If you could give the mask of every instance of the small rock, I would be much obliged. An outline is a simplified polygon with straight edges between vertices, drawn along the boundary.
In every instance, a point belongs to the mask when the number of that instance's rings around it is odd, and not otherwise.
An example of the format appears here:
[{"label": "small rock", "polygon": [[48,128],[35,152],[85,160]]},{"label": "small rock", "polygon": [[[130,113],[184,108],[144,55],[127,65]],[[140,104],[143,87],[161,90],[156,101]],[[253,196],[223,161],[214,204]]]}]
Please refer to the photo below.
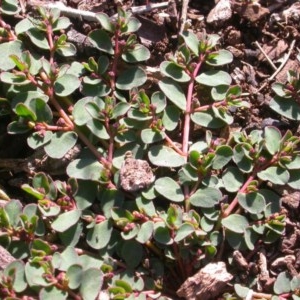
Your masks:
[{"label": "small rock", "polygon": [[122,188],[126,191],[131,192],[135,192],[146,188],[154,182],[155,178],[154,174],[153,174],[152,170],[147,161],[133,158],[132,154],[129,150],[125,155],[125,160],[122,165],[120,171],[120,184]]},{"label": "small rock", "polygon": [[230,19],[232,15],[232,12],[230,0],[220,0],[216,5],[209,13],[206,20],[208,24],[216,25],[217,26],[222,25],[222,23]]}]

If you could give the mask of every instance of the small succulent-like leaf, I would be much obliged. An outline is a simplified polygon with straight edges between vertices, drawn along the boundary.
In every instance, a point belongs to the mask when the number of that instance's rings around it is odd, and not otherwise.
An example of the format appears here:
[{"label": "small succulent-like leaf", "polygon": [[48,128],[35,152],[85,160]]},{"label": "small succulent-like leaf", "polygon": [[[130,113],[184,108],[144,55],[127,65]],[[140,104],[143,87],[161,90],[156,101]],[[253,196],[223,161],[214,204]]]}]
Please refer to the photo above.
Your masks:
[{"label": "small succulent-like leaf", "polygon": [[133,17],[129,17],[125,26],[121,27],[121,30],[123,34],[126,33],[131,33],[135,32],[140,28],[141,24],[139,20],[137,18]]},{"label": "small succulent-like leaf", "polygon": [[196,124],[207,128],[219,128],[223,127],[226,123],[222,120],[220,118],[216,118],[214,113],[212,109],[209,109],[205,112],[197,112],[192,114],[191,117],[192,121]]},{"label": "small succulent-like leaf", "polygon": [[7,71],[15,67],[15,64],[13,60],[8,57],[11,55],[15,55],[18,57],[20,57],[22,53],[23,49],[23,43],[18,40],[14,40],[16,41],[12,41],[0,44],[0,54],[1,52],[0,61],[0,69],[3,71]]},{"label": "small succulent-like leaf", "polygon": [[208,64],[212,66],[220,66],[231,63],[233,59],[233,56],[231,52],[227,50],[223,49],[220,50],[216,52],[212,52],[208,55],[206,60],[204,61]]},{"label": "small succulent-like leaf", "polygon": [[300,184],[300,174],[299,169],[295,170],[291,170],[289,171],[290,177],[288,182],[287,183],[290,187],[295,189],[298,190],[299,190]]},{"label": "small succulent-like leaf", "polygon": [[151,97],[151,103],[154,107],[155,105],[155,111],[156,113],[160,113],[165,110],[166,106],[166,98],[164,94],[162,92],[158,91],[156,92],[154,92]]},{"label": "small succulent-like leaf", "polygon": [[172,167],[178,167],[182,166],[185,162],[185,158],[169,147],[161,145],[155,145],[150,148],[148,156],[151,163],[157,166]]},{"label": "small succulent-like leaf", "polygon": [[186,99],[185,94],[182,89],[175,81],[170,78],[165,78],[162,80],[158,82],[160,88],[169,100],[173,102],[177,107],[184,111],[186,110]]},{"label": "small succulent-like leaf", "polygon": [[122,72],[118,77],[116,82],[116,86],[118,89],[125,90],[129,90],[133,88],[138,87],[142,85],[146,82],[147,78],[146,72],[140,67],[132,67]]},{"label": "small succulent-like leaf", "polygon": [[48,143],[51,139],[52,135],[52,131],[47,131],[42,134],[42,136],[39,132],[35,132],[32,134],[27,138],[27,142],[31,149],[36,149]]},{"label": "small succulent-like leaf", "polygon": [[70,43],[67,42],[62,45],[59,45],[56,50],[56,52],[60,55],[64,57],[68,57],[73,56],[76,54],[77,50],[75,46],[71,43]]},{"label": "small succulent-like leaf", "polygon": [[157,223],[155,224],[154,235],[154,239],[158,242],[164,245],[169,245],[173,243],[173,241],[171,237],[170,232],[168,228],[169,227],[166,227],[164,223]]},{"label": "small succulent-like leaf", "polygon": [[56,79],[55,83],[54,84],[54,90],[57,95],[63,97],[67,96],[73,93],[80,85],[81,84],[79,79],[77,76],[70,74],[64,74],[64,75]]},{"label": "small succulent-like leaf", "polygon": [[205,187],[207,188],[202,188],[197,190],[190,198],[190,201],[192,205],[197,207],[208,208],[213,207],[217,204],[218,204],[222,197],[222,194],[219,189],[218,189],[211,187]]},{"label": "small succulent-like leaf", "polygon": [[269,107],[276,112],[281,115],[289,119],[299,121],[300,119],[300,106],[294,99],[288,98],[290,99],[280,97],[278,96],[274,96],[276,97],[272,98],[269,104]]},{"label": "small succulent-like leaf", "polygon": [[166,76],[171,78],[176,81],[181,82],[187,82],[191,79],[189,75],[185,72],[183,68],[173,62],[171,62],[165,61],[161,63],[160,68],[161,73]]},{"label": "small succulent-like leaf", "polygon": [[26,78],[25,74],[16,74],[8,72],[2,72],[0,76],[1,81],[8,84],[22,86],[22,85],[26,85],[30,83],[30,81]]},{"label": "small succulent-like leaf", "polygon": [[195,229],[192,225],[188,223],[185,223],[181,225],[177,231],[177,232],[174,239],[175,242],[179,242],[190,235],[195,231]]},{"label": "small succulent-like leaf", "polygon": [[94,135],[99,138],[105,140],[109,139],[109,134],[108,134],[106,129],[104,125],[100,120],[96,119],[91,119],[93,120],[89,120],[86,124],[87,126]]},{"label": "small succulent-like leaf", "polygon": [[242,185],[244,181],[243,174],[239,169],[240,168],[232,167],[228,167],[223,174],[222,178],[224,186],[225,189],[229,192],[237,192]]},{"label": "small succulent-like leaf", "polygon": [[114,53],[113,45],[109,36],[104,30],[100,29],[96,29],[91,32],[90,33],[88,36],[90,41],[95,47],[104,52],[109,54],[113,55]]},{"label": "small succulent-like leaf", "polygon": [[278,82],[275,82],[271,87],[274,92],[275,92],[277,96],[284,98],[291,98],[291,95],[289,94],[287,94],[286,89],[286,85]]},{"label": "small succulent-like leaf", "polygon": [[197,37],[193,32],[189,31],[185,31],[181,34],[185,42],[185,43],[190,50],[197,56],[199,55],[199,42]]},{"label": "small succulent-like leaf", "polygon": [[195,79],[198,83],[208,86],[214,87],[220,85],[225,85],[229,86],[231,83],[232,79],[230,75],[226,72],[221,70],[208,70],[210,71],[206,71],[197,76]]},{"label": "small succulent-like leaf", "polygon": [[55,299],[59,300],[63,300],[67,299],[68,295],[68,293],[67,292],[57,288],[58,287],[52,286],[48,286],[50,287],[45,287],[40,290],[39,297],[41,299],[50,300]]},{"label": "small succulent-like leaf", "polygon": [[142,244],[144,244],[149,241],[151,237],[153,234],[154,227],[154,223],[152,221],[148,221],[142,224],[136,237],[136,241],[137,241]]},{"label": "small succulent-like leaf", "polygon": [[162,119],[163,124],[166,130],[171,131],[173,131],[177,126],[180,119],[181,112],[177,106],[173,105],[167,105],[164,111]]},{"label": "small succulent-like leaf", "polygon": [[134,240],[129,240],[131,241],[125,241],[122,247],[121,251],[121,255],[123,259],[124,259],[127,266],[132,269],[137,267],[141,262],[144,254],[143,247],[141,244]]},{"label": "small succulent-like leaf", "polygon": [[227,217],[222,219],[221,223],[225,228],[230,230],[231,231],[237,233],[244,233],[245,229],[249,226],[249,223],[246,217],[238,214],[232,214]]},{"label": "small succulent-like leaf", "polygon": [[98,269],[94,268],[90,268],[84,271],[83,270],[82,277],[79,292],[83,300],[87,300],[96,299],[98,294],[102,287],[103,283],[103,273]]},{"label": "small succulent-like leaf", "polygon": [[38,263],[32,262],[27,262],[25,266],[25,273],[27,282],[30,287],[35,286],[46,287],[52,285],[52,283],[47,280],[45,275],[45,271],[43,267]]},{"label": "small succulent-like leaf", "polygon": [[233,152],[230,146],[224,145],[217,147],[216,151],[215,152],[215,156],[213,160],[213,164],[212,165],[213,169],[221,169],[227,164],[228,164],[231,159],[233,155]]},{"label": "small succulent-like leaf", "polygon": [[234,284],[234,289],[236,293],[239,297],[243,299],[246,298],[249,293],[250,289],[247,287],[245,287],[240,284]]},{"label": "small succulent-like leaf", "polygon": [[96,18],[100,23],[103,28],[107,31],[112,32],[115,30],[115,27],[107,14],[101,12],[96,14]]},{"label": "small succulent-like leaf", "polygon": [[265,145],[269,153],[273,155],[278,151],[279,151],[280,147],[281,138],[282,138],[280,131],[276,127],[268,126],[264,128],[265,144]]},{"label": "small succulent-like leaf", "polygon": [[52,229],[53,229],[58,232],[63,232],[68,229],[72,226],[77,223],[81,215],[81,211],[76,209],[61,214],[55,219],[51,225]]},{"label": "small succulent-like leaf", "polygon": [[269,181],[273,183],[274,184],[283,185],[287,183],[288,183],[289,179],[290,176],[288,171],[278,166],[274,166],[267,168],[268,169],[262,171],[257,174],[260,179],[265,181]]},{"label": "small succulent-like leaf", "polygon": [[72,25],[72,24],[68,18],[66,17],[60,17],[53,23],[52,28],[53,31],[58,31],[63,29],[67,29],[68,27]]},{"label": "small succulent-like leaf", "polygon": [[68,280],[68,285],[70,289],[76,289],[80,286],[82,279],[82,266],[77,264],[74,264],[69,267],[66,273],[66,275],[69,281]]},{"label": "small succulent-like leaf", "polygon": [[161,177],[155,181],[154,187],[156,191],[157,192],[164,197],[171,201],[176,202],[181,202],[184,200],[184,196],[182,190],[177,182],[172,179],[173,178],[167,177]]},{"label": "small succulent-like leaf", "polygon": [[39,48],[43,49],[48,50],[50,49],[48,41],[45,34],[35,27],[31,28],[27,31],[26,32],[32,43]]},{"label": "small succulent-like leaf", "polygon": [[48,156],[59,159],[63,157],[70,149],[74,147],[77,141],[77,134],[74,132],[57,132],[52,135],[50,143],[45,146],[44,149]]},{"label": "small succulent-like leaf", "polygon": [[17,0],[5,0],[3,1],[2,1],[0,9],[1,13],[3,13],[5,15],[13,15],[17,14],[20,10],[20,8]]},{"label": "small succulent-like leaf", "polygon": [[163,140],[165,137],[165,133],[163,132],[161,132],[147,128],[145,129],[143,129],[141,133],[141,138],[142,140],[145,144],[149,144],[157,142]]},{"label": "small succulent-like leaf", "polygon": [[92,228],[88,231],[86,239],[88,244],[94,249],[101,249],[105,247],[106,247],[110,240],[113,228],[110,220],[106,220],[102,222],[97,224]]},{"label": "small succulent-like leaf", "polygon": [[72,177],[79,179],[88,180],[98,181],[100,177],[100,173],[102,172],[103,168],[103,166],[95,159],[84,158],[80,159],[76,159],[71,162],[68,166],[66,171],[69,176]]},{"label": "small succulent-like leaf", "polygon": [[127,62],[130,63],[135,63],[145,61],[149,59],[150,57],[150,51],[145,46],[140,44],[135,44],[134,47],[127,50],[122,54],[122,59]]},{"label": "small succulent-like leaf", "polygon": [[238,197],[238,201],[241,206],[248,212],[252,214],[258,214],[265,210],[266,203],[264,197],[260,194],[256,192],[252,192],[252,193],[245,194],[239,193],[237,197]]},{"label": "small succulent-like leaf", "polygon": [[286,271],[279,273],[274,284],[274,286],[273,288],[275,293],[279,295],[284,293],[288,293],[291,291],[290,282],[292,278],[291,278],[290,274]]},{"label": "small succulent-like leaf", "polygon": [[25,276],[25,266],[23,262],[18,260],[14,261],[13,261],[6,266],[3,272],[3,275],[11,278],[12,280],[12,286],[15,292],[19,293],[23,292],[26,288],[27,284]]}]

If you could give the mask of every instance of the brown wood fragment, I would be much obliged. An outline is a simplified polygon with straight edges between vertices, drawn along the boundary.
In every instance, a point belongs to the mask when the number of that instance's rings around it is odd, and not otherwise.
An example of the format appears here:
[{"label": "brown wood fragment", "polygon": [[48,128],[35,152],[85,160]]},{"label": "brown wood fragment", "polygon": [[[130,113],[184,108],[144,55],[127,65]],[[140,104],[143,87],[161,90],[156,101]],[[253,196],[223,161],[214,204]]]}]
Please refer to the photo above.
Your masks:
[{"label": "brown wood fragment", "polygon": [[211,263],[207,265],[194,275],[186,280],[177,291],[177,295],[186,299],[191,300],[204,300],[215,299],[226,290],[227,284],[233,277],[230,273],[227,272],[225,262],[219,262],[217,263]]}]

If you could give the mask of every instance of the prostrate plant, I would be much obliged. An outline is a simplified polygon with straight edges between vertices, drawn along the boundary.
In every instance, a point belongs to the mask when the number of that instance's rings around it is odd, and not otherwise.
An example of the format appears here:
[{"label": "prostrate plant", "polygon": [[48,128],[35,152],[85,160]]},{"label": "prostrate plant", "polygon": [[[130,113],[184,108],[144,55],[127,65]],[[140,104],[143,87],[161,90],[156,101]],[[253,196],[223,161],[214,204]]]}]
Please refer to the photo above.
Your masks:
[{"label": "prostrate plant", "polygon": [[[85,147],[77,158],[69,164],[66,171],[69,178],[65,181],[52,179],[46,171],[33,174],[32,182],[21,187],[32,196],[32,203],[23,206],[18,200],[10,200],[0,211],[1,236],[0,241],[18,260],[8,265],[2,273],[1,292],[7,299],[21,299],[26,296],[33,297],[63,299],[95,299],[98,295],[112,299],[165,299],[171,289],[176,290],[183,281],[209,262],[222,258],[225,245],[238,250],[254,250],[260,243],[271,244],[285,231],[285,217],[280,208],[280,198],[265,182],[297,188],[300,184],[298,139],[289,131],[283,134],[273,126],[247,133],[237,132],[221,138],[209,131],[232,125],[234,118],[231,112],[248,107],[239,86],[231,85],[232,80],[229,74],[218,68],[231,62],[233,56],[226,50],[218,50],[219,35],[204,36],[200,39],[191,32],[184,32],[181,37],[182,41],[174,55],[160,64],[161,80],[150,96],[143,87],[147,80],[147,74],[141,63],[150,58],[150,51],[138,42],[136,33],[141,23],[129,13],[119,9],[117,19],[112,19],[103,13],[97,15],[101,28],[89,33],[89,39],[100,52],[99,57],[91,57],[83,62],[64,62],[64,57],[75,56],[76,49],[61,32],[72,24],[56,10],[48,11],[39,8],[40,17],[21,20],[11,32],[9,40],[0,45],[3,55],[0,59],[1,71],[0,79],[6,96],[2,101],[11,107],[15,117],[8,127],[9,134],[28,133],[28,145],[33,149],[43,148],[49,157],[60,160],[79,142]],[[138,188],[122,188],[120,172],[129,150],[132,156],[132,164],[139,168],[146,160],[153,168],[156,178]],[[197,128],[208,128],[204,137],[195,134]]]}]

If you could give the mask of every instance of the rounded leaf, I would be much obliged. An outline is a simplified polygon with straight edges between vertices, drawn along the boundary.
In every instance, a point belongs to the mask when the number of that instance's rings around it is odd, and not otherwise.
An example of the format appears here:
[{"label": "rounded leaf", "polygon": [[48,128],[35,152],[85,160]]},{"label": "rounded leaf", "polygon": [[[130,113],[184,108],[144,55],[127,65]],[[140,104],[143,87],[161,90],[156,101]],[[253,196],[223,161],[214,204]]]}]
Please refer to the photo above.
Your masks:
[{"label": "rounded leaf", "polygon": [[242,185],[244,181],[243,174],[238,168],[234,167],[228,167],[225,172],[224,172],[222,177],[224,188],[229,192],[237,192],[240,188]]},{"label": "rounded leaf", "polygon": [[147,221],[141,225],[140,229],[136,237],[136,239],[139,243],[144,244],[150,240],[153,233],[154,227],[154,223],[151,221]]},{"label": "rounded leaf", "polygon": [[140,44],[137,44],[133,46],[135,47],[129,49],[122,54],[122,59],[127,62],[129,63],[133,63],[145,61],[149,59],[150,57],[150,51],[145,46]]},{"label": "rounded leaf", "polygon": [[197,56],[199,55],[199,41],[197,37],[193,32],[189,31],[183,31],[181,35],[183,38],[185,43],[190,50]]},{"label": "rounded leaf", "polygon": [[68,285],[70,289],[76,289],[80,286],[82,279],[82,273],[83,269],[81,265],[74,264],[69,267],[66,273],[66,275],[68,279]]},{"label": "rounded leaf", "polygon": [[185,162],[185,158],[169,147],[160,145],[155,145],[150,148],[148,155],[150,161],[153,165],[167,167],[178,167],[182,166]]},{"label": "rounded leaf", "polygon": [[[3,275],[9,277],[9,275],[12,279],[12,285],[15,292],[19,293],[23,291],[27,288],[27,284],[25,276],[25,266],[23,262],[18,260],[15,260],[8,264],[5,268],[3,272]],[[3,260],[4,256],[2,256]]]},{"label": "rounded leaf", "polygon": [[70,74],[65,74],[58,78],[57,78],[54,84],[54,90],[57,95],[63,97],[67,96],[73,93],[80,85],[80,81],[78,77],[74,75]]},{"label": "rounded leaf", "polygon": [[83,300],[87,300],[96,299],[96,298],[100,291],[102,287],[103,283],[103,274],[99,269],[93,268],[89,268],[82,273],[82,281],[80,287],[79,292],[82,297]]},{"label": "rounded leaf", "polygon": [[181,202],[184,200],[184,196],[181,188],[178,183],[169,177],[163,177],[156,180],[154,186],[155,190],[161,195],[171,201],[176,202]]},{"label": "rounded leaf", "polygon": [[187,82],[191,79],[189,75],[184,71],[184,69],[175,63],[173,62],[172,62],[165,61],[161,63],[160,68],[161,73],[166,76],[171,78],[176,81],[181,82]]},{"label": "rounded leaf", "polygon": [[270,101],[269,106],[270,108],[279,114],[289,119],[299,121],[300,119],[300,105],[294,99],[290,99],[284,98],[277,96],[276,96]]},{"label": "rounded leaf", "polygon": [[122,72],[118,77],[116,82],[116,86],[118,89],[125,90],[129,90],[133,88],[138,87],[142,85],[146,82],[147,78],[146,72],[143,69],[139,67],[132,67]]},{"label": "rounded leaf", "polygon": [[146,128],[147,129],[143,129],[141,133],[141,138],[143,142],[143,143],[148,144],[154,143],[163,140],[165,137],[165,133],[150,129]]},{"label": "rounded leaf", "polygon": [[97,250],[106,247],[110,240],[113,228],[111,222],[108,220],[106,220],[102,222],[97,224],[92,228],[89,231],[86,238],[88,245]]},{"label": "rounded leaf", "polygon": [[203,112],[197,112],[192,114],[191,117],[192,121],[196,124],[207,128],[212,128],[214,129],[224,127],[224,126],[226,123],[222,120],[221,119],[216,117],[215,114],[212,109],[208,109],[207,111]]},{"label": "rounded leaf", "polygon": [[286,271],[279,273],[274,284],[274,286],[273,288],[275,293],[279,295],[281,294],[288,293],[289,293],[291,289],[290,284],[291,278],[290,274]]},{"label": "rounded leaf", "polygon": [[222,197],[222,193],[217,189],[212,187],[206,187],[208,188],[203,188],[199,189],[190,197],[190,201],[193,206],[207,208],[213,207],[217,204],[218,204]]},{"label": "rounded leaf", "polygon": [[74,132],[57,132],[52,135],[50,143],[45,146],[44,149],[47,155],[50,157],[58,159],[63,158],[66,153],[72,148],[74,147],[77,141],[77,134]]},{"label": "rounded leaf", "polygon": [[162,91],[170,101],[171,101],[179,108],[184,111],[186,110],[186,99],[185,94],[182,89],[175,81],[170,78],[165,78],[162,80],[158,82],[159,86]]},{"label": "rounded leaf", "polygon": [[221,70],[208,70],[210,71],[206,71],[197,76],[195,79],[198,83],[208,86],[214,87],[220,85],[227,85],[229,86],[231,84],[232,80],[231,76],[226,72]]},{"label": "rounded leaf", "polygon": [[101,29],[96,29],[98,30],[93,30],[88,36],[90,41],[94,46],[100,50],[109,54],[113,55],[114,53],[113,45],[109,36],[105,31]]},{"label": "rounded leaf", "polygon": [[287,170],[277,166],[272,166],[258,173],[257,175],[261,180],[268,181],[272,182],[274,184],[283,185],[287,183],[288,183],[290,176],[288,171]]},{"label": "rounded leaf", "polygon": [[270,154],[274,155],[280,148],[281,140],[282,137],[280,131],[276,127],[268,126],[264,129],[265,142],[265,146]]},{"label": "rounded leaf", "polygon": [[178,242],[182,240],[190,235],[194,232],[195,232],[195,229],[191,224],[185,223],[181,225],[177,231],[177,232],[174,239],[175,242]]},{"label": "rounded leaf", "polygon": [[237,195],[239,204],[248,212],[252,214],[258,214],[265,210],[266,203],[264,197],[260,194],[256,192],[251,192],[253,193],[243,194],[240,193]]},{"label": "rounded leaf", "polygon": [[39,294],[39,299],[48,300],[54,300],[52,299],[59,300],[63,300],[67,299],[68,295],[67,292],[57,288],[58,287],[53,286],[49,286],[49,287],[42,288]]},{"label": "rounded leaf", "polygon": [[59,215],[53,222],[51,225],[52,229],[53,229],[58,232],[63,232],[65,231],[78,222],[81,216],[81,210],[73,209],[75,210],[68,211]]},{"label": "rounded leaf", "polygon": [[121,255],[123,259],[124,259],[127,266],[132,269],[136,268],[141,262],[143,257],[143,247],[141,244],[134,240],[129,240],[131,241],[125,241],[122,247],[121,251]]},{"label": "rounded leaf", "polygon": [[83,158],[81,159],[76,159],[71,162],[68,166],[66,171],[69,176],[72,177],[79,179],[90,180],[98,181],[100,177],[100,175],[101,171],[102,173],[103,167],[99,162],[94,159]]},{"label": "rounded leaf", "polygon": [[215,152],[215,158],[214,156],[212,167],[217,170],[222,169],[231,159],[233,155],[233,151],[230,146],[224,145],[217,147],[216,151]]},{"label": "rounded leaf", "polygon": [[249,225],[247,218],[241,215],[237,214],[232,214],[227,217],[223,219],[222,220],[221,222],[223,226],[233,232],[238,233],[244,233],[245,230]]},{"label": "rounded leaf", "polygon": [[19,57],[21,56],[23,49],[23,43],[18,40],[14,40],[16,41],[12,41],[0,44],[0,54],[1,52],[0,59],[0,69],[3,71],[7,71],[14,68],[15,67],[15,63],[14,62],[10,57],[10,55],[15,55]]},{"label": "rounded leaf", "polygon": [[220,50],[216,52],[212,52],[210,53],[205,61],[208,64],[212,66],[220,66],[231,63],[233,59],[233,56],[231,52],[227,50],[223,49]]}]

